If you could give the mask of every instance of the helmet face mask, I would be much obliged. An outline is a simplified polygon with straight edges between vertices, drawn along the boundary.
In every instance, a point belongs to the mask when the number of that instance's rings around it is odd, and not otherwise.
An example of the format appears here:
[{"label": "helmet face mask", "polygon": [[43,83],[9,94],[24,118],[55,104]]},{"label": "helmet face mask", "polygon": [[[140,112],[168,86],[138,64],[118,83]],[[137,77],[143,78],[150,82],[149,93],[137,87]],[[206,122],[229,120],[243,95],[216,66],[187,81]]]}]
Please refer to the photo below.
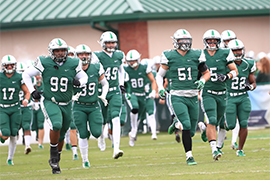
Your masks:
[{"label": "helmet face mask", "polygon": [[181,29],[177,30],[174,34],[173,39],[173,44],[176,49],[179,49],[183,51],[187,51],[190,50],[190,49],[192,45],[192,38],[190,34],[187,30],[183,29]]},{"label": "helmet face mask", "polygon": [[235,61],[239,61],[243,59],[245,55],[245,48],[243,42],[241,40],[235,39],[236,40],[231,40],[228,45],[228,46],[233,52],[235,57]]},{"label": "helmet face mask", "polygon": [[[205,48],[211,51],[215,51],[218,50],[220,45],[221,39],[220,34],[215,30],[211,29],[207,31],[206,31],[203,36],[203,40],[204,46]],[[215,44],[215,46],[212,46],[212,44]]]},{"label": "helmet face mask", "polygon": [[17,61],[16,61],[15,57],[14,57],[11,55],[6,55],[2,58],[1,63],[3,72],[5,72],[7,74],[11,74],[15,72],[16,70]]},{"label": "helmet face mask", "polygon": [[100,42],[102,49],[103,49],[108,52],[113,52],[117,49],[118,45],[117,43],[118,41],[117,37],[114,33],[110,31],[107,31],[103,33],[100,38]]},{"label": "helmet face mask", "polygon": [[51,58],[56,62],[62,62],[66,61],[68,53],[68,47],[65,41],[59,38],[56,38],[54,39],[49,43],[48,50]]},{"label": "helmet face mask", "polygon": [[76,56],[82,61],[82,65],[85,65],[91,62],[92,54],[91,50],[87,45],[83,44],[79,45],[76,48]]},{"label": "helmet face mask", "polygon": [[138,54],[140,53],[136,50],[131,50],[127,53],[126,58],[126,60],[128,65],[133,68],[135,68],[140,64],[141,54]]}]

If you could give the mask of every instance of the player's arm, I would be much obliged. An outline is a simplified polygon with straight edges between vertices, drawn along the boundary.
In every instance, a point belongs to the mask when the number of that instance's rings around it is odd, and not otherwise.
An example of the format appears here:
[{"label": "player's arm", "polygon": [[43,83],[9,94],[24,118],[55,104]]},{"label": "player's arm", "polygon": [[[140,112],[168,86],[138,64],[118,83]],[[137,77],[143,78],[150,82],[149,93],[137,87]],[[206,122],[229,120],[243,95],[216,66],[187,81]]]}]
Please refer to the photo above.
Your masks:
[{"label": "player's arm", "polygon": [[151,72],[147,74],[147,76],[151,82],[151,83],[152,92],[150,92],[154,94],[152,95],[155,95],[157,91],[157,85],[156,81],[152,72]]},{"label": "player's arm", "polygon": [[166,74],[166,73],[169,68],[167,65],[162,64],[160,67],[158,72],[156,76],[156,81],[158,88],[159,94],[161,98],[165,98],[165,90],[163,86],[163,79]]},{"label": "player's arm", "polygon": [[227,74],[229,77],[229,79],[231,79],[237,76],[238,76],[238,70],[235,63],[234,62],[227,65],[227,66],[230,70],[231,71]]},{"label": "player's arm", "polygon": [[24,84],[20,86],[22,87],[21,88],[24,93],[24,101],[23,99],[22,103],[24,106],[25,107],[26,107],[30,99],[30,93],[26,85]]},{"label": "player's arm", "polygon": [[109,88],[109,84],[105,77],[105,73],[104,75],[105,72],[103,67],[102,64],[100,64],[99,73],[100,76],[98,80],[99,80],[99,81],[102,86],[102,92],[101,96],[105,98],[106,98]]},{"label": "player's arm", "polygon": [[209,79],[211,75],[209,70],[206,64],[204,63],[206,62],[203,62],[199,64],[198,69],[199,73],[203,74],[202,75],[202,77],[199,77],[201,78],[194,83],[197,84],[197,89],[203,89],[204,85],[205,85],[205,81],[206,83]]},{"label": "player's arm", "polygon": [[249,84],[245,84],[245,88],[248,92],[248,90],[253,91],[256,87],[256,79],[254,73],[250,73],[248,77]]},{"label": "player's arm", "polygon": [[164,77],[164,81],[163,85],[164,89],[167,89],[168,85],[168,79]]},{"label": "player's arm", "polygon": [[76,86],[82,87],[83,86],[88,82],[88,76],[82,69],[82,64],[80,60],[79,63],[79,64],[77,68],[76,69],[77,75],[76,73],[75,80],[78,80],[79,82],[80,83],[76,82],[73,81],[73,84]]},{"label": "player's arm", "polygon": [[32,82],[32,78],[31,77],[38,75],[40,75],[40,71],[33,66],[31,66],[23,72],[22,75],[23,80],[29,91],[31,94],[34,90],[35,92],[35,90],[34,86]]},{"label": "player's arm", "polygon": [[124,86],[124,83],[125,71],[122,63],[119,68],[119,86]]}]

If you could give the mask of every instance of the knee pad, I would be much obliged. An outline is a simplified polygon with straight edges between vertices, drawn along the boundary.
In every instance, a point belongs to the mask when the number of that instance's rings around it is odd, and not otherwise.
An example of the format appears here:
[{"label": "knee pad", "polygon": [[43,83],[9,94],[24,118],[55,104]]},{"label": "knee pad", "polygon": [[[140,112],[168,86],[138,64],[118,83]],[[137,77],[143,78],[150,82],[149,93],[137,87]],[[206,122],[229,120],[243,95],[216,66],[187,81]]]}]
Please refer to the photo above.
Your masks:
[{"label": "knee pad", "polygon": [[44,127],[43,123],[39,123],[41,124],[38,124],[38,129],[44,129]]},{"label": "knee pad", "polygon": [[134,114],[138,113],[139,110],[137,109],[133,109],[130,111]]},{"label": "knee pad", "polygon": [[61,130],[62,126],[62,124],[57,122],[58,123],[54,123],[53,125],[53,129],[54,131],[58,131]]},{"label": "knee pad", "polygon": [[9,130],[5,128],[4,127],[1,131],[2,135],[6,137],[9,137],[11,134],[10,130]]}]

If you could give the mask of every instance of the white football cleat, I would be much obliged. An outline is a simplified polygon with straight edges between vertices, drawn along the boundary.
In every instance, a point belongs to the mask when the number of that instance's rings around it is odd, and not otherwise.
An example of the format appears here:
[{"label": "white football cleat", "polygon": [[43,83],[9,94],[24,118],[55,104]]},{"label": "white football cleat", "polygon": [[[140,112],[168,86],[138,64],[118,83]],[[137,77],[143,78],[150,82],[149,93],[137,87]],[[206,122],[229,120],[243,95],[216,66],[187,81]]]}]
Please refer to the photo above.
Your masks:
[{"label": "white football cleat", "polygon": [[157,135],[156,134],[152,134],[151,139],[153,140],[157,140]]},{"label": "white football cleat", "polygon": [[123,156],[124,152],[121,150],[116,151],[118,152],[114,152],[113,157],[114,159],[118,159],[118,158]]},{"label": "white football cleat", "polygon": [[129,146],[133,147],[135,144],[135,142],[136,138],[131,136],[131,133],[129,133]]},{"label": "white football cleat", "polygon": [[25,152],[24,152],[26,155],[30,153],[32,149],[31,148],[30,146],[26,146],[25,148]]}]

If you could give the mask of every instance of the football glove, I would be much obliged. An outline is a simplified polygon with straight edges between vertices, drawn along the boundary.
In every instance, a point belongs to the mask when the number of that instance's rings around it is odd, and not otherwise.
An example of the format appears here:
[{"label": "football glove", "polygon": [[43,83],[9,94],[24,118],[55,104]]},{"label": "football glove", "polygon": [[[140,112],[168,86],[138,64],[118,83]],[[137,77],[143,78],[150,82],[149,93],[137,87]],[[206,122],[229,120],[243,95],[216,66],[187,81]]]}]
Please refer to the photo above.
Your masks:
[{"label": "football glove", "polygon": [[31,94],[33,98],[34,99],[39,100],[41,97],[40,93],[41,95],[43,92],[35,90],[35,92],[34,90]]},{"label": "football glove", "polygon": [[149,94],[149,98],[154,99],[155,99],[156,91],[155,90],[151,90],[153,91]]},{"label": "football glove", "polygon": [[126,93],[126,99],[129,100],[131,99],[131,95],[128,93]]},{"label": "football glove", "polygon": [[80,81],[75,79],[73,79],[73,85],[76,87],[80,87]]},{"label": "football glove", "polygon": [[252,91],[254,88],[254,86],[250,84],[244,84],[246,92],[247,91]]},{"label": "football glove", "polygon": [[201,90],[202,89],[204,88],[205,82],[202,80],[198,80],[194,83],[197,85],[197,89]]},{"label": "football glove", "polygon": [[100,96],[97,97],[100,98],[104,104],[104,106],[107,106],[108,105],[108,101],[107,101],[106,97]]},{"label": "football glove", "polygon": [[78,101],[79,98],[82,92],[77,92],[76,94],[72,96],[72,101]]},{"label": "football glove", "polygon": [[160,91],[159,89],[159,96],[161,99],[165,99],[166,95],[166,93],[167,93],[165,89],[161,89]]},{"label": "football glove", "polygon": [[222,82],[227,81],[225,80],[229,79],[229,75],[227,74],[225,75],[221,74],[217,74],[218,80]]},{"label": "football glove", "polygon": [[122,94],[124,94],[126,91],[124,86],[122,85],[119,86]]}]

